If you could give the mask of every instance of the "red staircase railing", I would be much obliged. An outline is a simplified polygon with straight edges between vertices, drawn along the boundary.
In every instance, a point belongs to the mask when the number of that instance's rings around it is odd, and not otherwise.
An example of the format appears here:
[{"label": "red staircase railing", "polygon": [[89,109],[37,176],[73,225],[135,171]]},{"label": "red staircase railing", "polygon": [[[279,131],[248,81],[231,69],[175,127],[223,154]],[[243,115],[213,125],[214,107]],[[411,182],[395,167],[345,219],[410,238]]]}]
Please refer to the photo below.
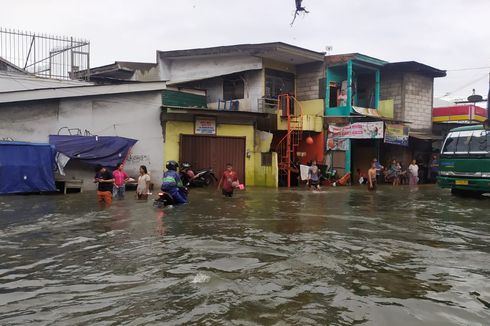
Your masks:
[{"label": "red staircase railing", "polygon": [[283,94],[278,96],[278,108],[281,115],[281,119],[287,119],[287,131],[283,138],[281,139],[276,147],[276,151],[278,155],[279,178],[285,177],[287,181],[287,187],[291,187],[291,166],[297,149],[302,138],[303,124],[303,114],[301,105],[299,101],[297,101],[295,97],[287,94]]}]

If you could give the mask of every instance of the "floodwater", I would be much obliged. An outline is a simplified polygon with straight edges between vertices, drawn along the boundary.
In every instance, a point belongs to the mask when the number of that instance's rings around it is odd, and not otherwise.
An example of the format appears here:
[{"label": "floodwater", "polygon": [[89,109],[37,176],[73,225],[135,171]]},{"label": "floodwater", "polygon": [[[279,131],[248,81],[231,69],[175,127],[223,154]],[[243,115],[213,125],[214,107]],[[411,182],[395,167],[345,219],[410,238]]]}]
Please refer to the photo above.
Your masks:
[{"label": "floodwater", "polygon": [[97,208],[94,193],[44,196],[0,196],[0,325],[190,325],[490,325],[490,199],[456,198],[434,186],[422,186],[417,188],[384,186],[376,193],[370,193],[364,188],[330,188],[320,193],[295,190],[248,189],[229,199],[211,191],[192,190],[190,204],[163,210],[153,208],[151,202],[137,203],[127,191],[127,198],[104,210]]}]

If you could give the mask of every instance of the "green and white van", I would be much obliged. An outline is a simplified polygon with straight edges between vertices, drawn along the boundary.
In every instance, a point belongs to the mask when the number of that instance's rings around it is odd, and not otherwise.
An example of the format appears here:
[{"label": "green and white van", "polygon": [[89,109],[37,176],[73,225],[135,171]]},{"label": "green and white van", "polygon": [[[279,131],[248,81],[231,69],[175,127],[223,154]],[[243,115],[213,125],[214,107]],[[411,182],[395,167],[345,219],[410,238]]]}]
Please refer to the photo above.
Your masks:
[{"label": "green and white van", "polygon": [[439,163],[439,168],[438,185],[443,188],[451,188],[453,193],[473,193],[477,194],[490,193],[490,130],[484,128],[483,125],[473,125],[452,129],[445,139],[441,152]]}]

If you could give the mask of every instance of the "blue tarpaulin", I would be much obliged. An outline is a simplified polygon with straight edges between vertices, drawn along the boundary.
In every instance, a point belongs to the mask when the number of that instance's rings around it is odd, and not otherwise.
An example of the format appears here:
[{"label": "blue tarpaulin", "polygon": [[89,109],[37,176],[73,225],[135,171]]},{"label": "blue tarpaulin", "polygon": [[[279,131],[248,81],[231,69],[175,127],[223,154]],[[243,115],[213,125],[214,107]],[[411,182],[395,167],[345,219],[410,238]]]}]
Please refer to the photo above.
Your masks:
[{"label": "blue tarpaulin", "polygon": [[49,135],[49,143],[55,146],[57,151],[67,156],[72,159],[76,159],[91,165],[101,164],[102,166],[113,167],[117,165],[117,163],[124,161],[128,154],[131,148],[137,141],[133,139],[114,136],[82,136],[60,135]]},{"label": "blue tarpaulin", "polygon": [[56,191],[54,175],[54,159],[55,151],[54,147],[48,144],[40,144],[21,142],[0,142],[0,194],[42,192]]}]

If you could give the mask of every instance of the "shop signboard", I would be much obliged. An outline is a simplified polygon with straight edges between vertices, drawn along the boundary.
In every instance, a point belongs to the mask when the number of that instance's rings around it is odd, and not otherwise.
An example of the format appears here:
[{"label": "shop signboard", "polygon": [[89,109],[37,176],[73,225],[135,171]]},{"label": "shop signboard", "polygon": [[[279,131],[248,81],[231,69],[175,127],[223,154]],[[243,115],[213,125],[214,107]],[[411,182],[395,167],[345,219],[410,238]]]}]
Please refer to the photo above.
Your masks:
[{"label": "shop signboard", "polygon": [[382,139],[384,132],[384,124],[381,120],[376,122],[360,122],[351,124],[344,126],[339,126],[329,125],[329,137],[336,139]]},{"label": "shop signboard", "polygon": [[196,117],[195,124],[195,134],[211,135],[215,135],[216,133],[216,119],[212,117]]},{"label": "shop signboard", "polygon": [[409,140],[409,127],[402,124],[386,123],[385,132],[385,136],[384,141],[385,143],[399,145],[404,146],[408,146]]}]

